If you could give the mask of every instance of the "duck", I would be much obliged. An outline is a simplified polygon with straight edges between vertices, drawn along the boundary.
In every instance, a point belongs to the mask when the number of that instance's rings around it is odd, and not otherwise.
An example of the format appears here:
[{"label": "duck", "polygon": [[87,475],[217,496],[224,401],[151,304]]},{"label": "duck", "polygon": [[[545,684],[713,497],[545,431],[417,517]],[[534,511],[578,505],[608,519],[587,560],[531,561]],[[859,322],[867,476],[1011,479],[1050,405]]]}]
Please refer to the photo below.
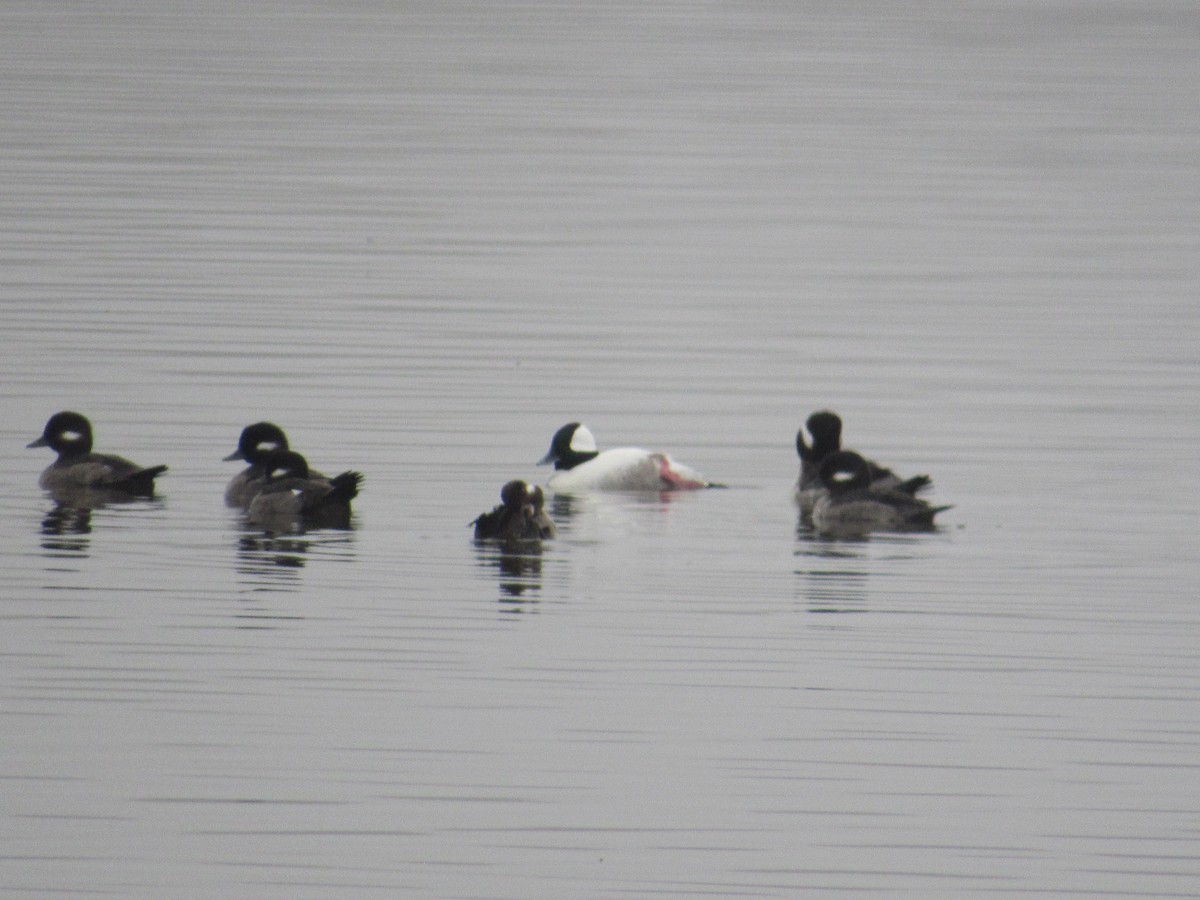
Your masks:
[{"label": "duck", "polygon": [[594,437],[586,426],[578,422],[571,422],[560,428],[553,436],[549,450],[537,465],[554,464],[556,472],[547,482],[547,486],[558,494],[593,491],[664,491],[687,490],[721,486],[711,482],[698,472],[676,461],[666,453],[629,447],[598,451]]},{"label": "duck", "polygon": [[304,456],[292,450],[276,450],[264,461],[265,473],[261,488],[247,506],[248,521],[272,531],[292,531],[304,527],[349,528],[351,502],[358,494],[363,477],[359,472],[347,471],[331,479],[319,476],[310,471]]},{"label": "duck", "polygon": [[[794,493],[803,517],[807,519],[811,516],[814,502],[825,489],[820,478],[820,466],[828,456],[841,450],[842,419],[835,412],[822,410],[810,415],[796,436],[796,449],[801,461],[801,467]],[[870,489],[895,491],[913,496],[932,485],[932,479],[926,474],[903,479],[887,468],[864,457],[868,469]],[[811,445],[805,440],[805,428],[810,433]]]},{"label": "duck", "polygon": [[823,489],[814,501],[812,513],[813,527],[819,534],[837,536],[862,536],[874,531],[929,531],[934,529],[934,517],[951,506],[935,506],[904,491],[877,486],[871,482],[870,463],[854,451],[836,451],[826,456],[819,469],[819,478]]},{"label": "duck", "polygon": [[500,495],[502,503],[489,512],[484,512],[473,521],[475,540],[530,541],[557,537],[557,528],[544,510],[544,493],[540,486],[532,487],[522,480],[511,480],[502,487]]},{"label": "duck", "polygon": [[[225,505],[246,509],[262,487],[266,473],[266,461],[274,451],[290,449],[286,435],[280,427],[270,422],[262,421],[246,426],[241,432],[236,451],[223,458],[223,461],[243,460],[250,464],[230,480],[225,491]],[[324,475],[316,470],[309,469],[309,478],[324,479]]]},{"label": "duck", "polygon": [[86,491],[98,493],[96,499],[103,499],[106,494],[111,499],[154,496],[154,480],[168,469],[166,465],[143,467],[120,456],[92,452],[93,434],[91,423],[83,414],[62,410],[49,418],[41,436],[28,444],[28,448],[51,447],[58,455],[57,459],[40,474],[39,486],[59,496]]}]

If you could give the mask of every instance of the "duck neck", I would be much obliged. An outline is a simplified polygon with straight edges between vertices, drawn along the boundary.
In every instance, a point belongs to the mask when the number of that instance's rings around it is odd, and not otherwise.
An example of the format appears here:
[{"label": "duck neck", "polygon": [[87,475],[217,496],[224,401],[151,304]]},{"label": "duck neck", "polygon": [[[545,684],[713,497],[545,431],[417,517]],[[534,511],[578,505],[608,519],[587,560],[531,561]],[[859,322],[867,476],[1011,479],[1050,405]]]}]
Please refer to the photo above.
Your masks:
[{"label": "duck neck", "polygon": [[555,460],[554,465],[556,470],[569,470],[574,468],[597,457],[600,451],[581,451],[568,448],[559,454]]}]

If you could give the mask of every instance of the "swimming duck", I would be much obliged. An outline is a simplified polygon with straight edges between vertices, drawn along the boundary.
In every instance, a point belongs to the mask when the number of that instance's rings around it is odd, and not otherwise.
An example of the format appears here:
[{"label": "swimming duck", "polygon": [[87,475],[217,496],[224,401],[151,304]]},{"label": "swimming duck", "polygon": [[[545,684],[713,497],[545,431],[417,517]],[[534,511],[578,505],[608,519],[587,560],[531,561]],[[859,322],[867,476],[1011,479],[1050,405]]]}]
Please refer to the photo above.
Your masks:
[{"label": "swimming duck", "polygon": [[544,495],[541,487],[531,487],[523,480],[513,480],[506,483],[501,490],[502,504],[476,518],[472,523],[476,540],[498,539],[508,541],[522,541],[556,537],[557,531],[555,525],[543,509]]},{"label": "swimming duck", "polygon": [[[272,453],[278,450],[289,450],[287,436],[280,427],[270,422],[263,421],[246,426],[241,432],[237,449],[222,461],[244,460],[250,465],[232,478],[226,489],[225,501],[228,506],[246,508],[262,488],[266,473],[266,462]],[[324,479],[324,475],[318,471],[309,469],[309,478]]]},{"label": "swimming duck", "polygon": [[599,490],[664,491],[694,489],[719,486],[709,482],[698,472],[677,462],[665,453],[648,451],[637,448],[616,448],[599,452],[589,428],[577,422],[572,422],[559,429],[552,438],[550,449],[537,465],[553,463],[557,472],[546,483],[555,492],[566,493]]},{"label": "swimming duck", "polygon": [[869,463],[853,451],[836,451],[826,456],[819,469],[819,476],[823,489],[815,499],[812,512],[813,526],[819,533],[838,536],[860,536],[875,531],[909,531],[930,530],[934,528],[934,516],[950,506],[933,506],[908,492],[872,485]]},{"label": "swimming duck", "polygon": [[84,490],[110,493],[113,500],[123,497],[152,496],[154,492],[154,479],[168,469],[166,465],[142,467],[122,457],[109,454],[92,453],[93,433],[89,420],[77,412],[63,411],[52,416],[46,424],[42,436],[27,445],[31,448],[47,446],[57,452],[58,458],[40,474],[39,484],[42,488],[60,495]]},{"label": "swimming duck", "polygon": [[357,496],[363,477],[359,472],[347,471],[331,479],[317,476],[309,470],[304,456],[290,450],[277,450],[265,460],[265,477],[260,490],[247,506],[249,520],[273,531],[289,531],[303,526],[341,528],[349,528],[352,499]]},{"label": "swimming duck", "polygon": [[[809,416],[804,427],[797,431],[796,448],[801,461],[801,468],[795,491],[795,497],[805,519],[811,516],[813,504],[818,496],[824,489],[819,475],[822,462],[831,454],[841,450],[842,421],[837,414],[824,409]],[[868,469],[871,490],[892,490],[913,496],[933,483],[929,476],[923,474],[903,480],[891,470],[872,461],[863,459]],[[804,431],[806,427],[811,437],[811,445],[806,442]]]}]

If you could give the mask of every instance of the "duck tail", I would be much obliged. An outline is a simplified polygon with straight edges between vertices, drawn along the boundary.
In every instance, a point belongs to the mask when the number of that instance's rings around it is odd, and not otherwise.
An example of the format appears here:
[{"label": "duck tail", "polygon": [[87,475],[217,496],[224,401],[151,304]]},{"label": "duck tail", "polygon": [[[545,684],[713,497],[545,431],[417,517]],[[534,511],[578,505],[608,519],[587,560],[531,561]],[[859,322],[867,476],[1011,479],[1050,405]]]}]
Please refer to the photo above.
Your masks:
[{"label": "duck tail", "polygon": [[953,505],[941,505],[943,506],[929,507],[920,510],[913,519],[914,523],[923,527],[934,528],[934,517],[939,513],[953,508]]},{"label": "duck tail", "polygon": [[166,464],[140,469],[106,486],[141,496],[154,496],[154,479],[169,468]]},{"label": "duck tail", "polygon": [[490,536],[494,531],[504,509],[504,506],[498,506],[491,511],[482,513],[469,523],[468,527],[473,527],[475,532],[475,537],[481,539]]},{"label": "duck tail", "polygon": [[896,485],[895,489],[910,496],[914,496],[932,485],[932,480],[930,476],[926,475],[917,475],[902,481]]},{"label": "duck tail", "polygon": [[329,496],[347,502],[353,499],[358,495],[360,486],[363,480],[363,475],[355,471],[348,471],[338,475],[330,480],[332,490]]}]

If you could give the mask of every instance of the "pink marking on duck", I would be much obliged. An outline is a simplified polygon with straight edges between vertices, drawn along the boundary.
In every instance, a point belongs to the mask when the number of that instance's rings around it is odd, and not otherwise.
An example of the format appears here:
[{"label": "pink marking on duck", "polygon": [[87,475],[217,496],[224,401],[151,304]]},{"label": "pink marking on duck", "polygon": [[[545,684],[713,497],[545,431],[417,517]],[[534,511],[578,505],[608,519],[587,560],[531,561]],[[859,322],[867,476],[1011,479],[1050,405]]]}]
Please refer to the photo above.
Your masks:
[{"label": "pink marking on duck", "polygon": [[698,489],[707,487],[706,482],[686,477],[672,468],[670,458],[664,454],[655,454],[659,462],[659,475],[670,489]]}]

